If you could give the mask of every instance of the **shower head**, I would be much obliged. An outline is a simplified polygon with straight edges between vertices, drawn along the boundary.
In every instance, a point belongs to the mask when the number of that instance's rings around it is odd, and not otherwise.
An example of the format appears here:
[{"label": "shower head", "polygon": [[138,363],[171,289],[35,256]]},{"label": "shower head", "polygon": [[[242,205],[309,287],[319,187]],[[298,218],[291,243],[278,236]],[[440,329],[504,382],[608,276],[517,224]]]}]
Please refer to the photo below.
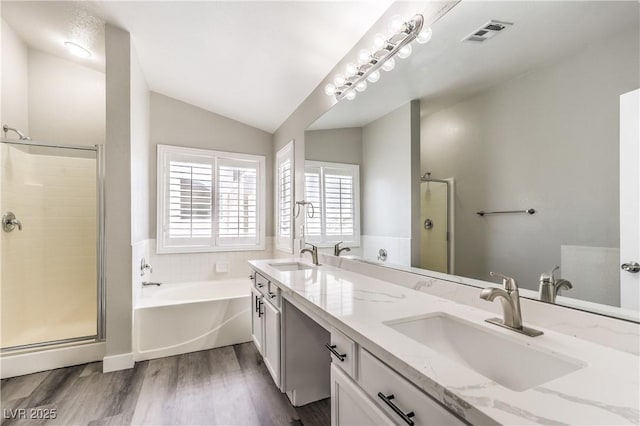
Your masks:
[{"label": "shower head", "polygon": [[20,140],[31,141],[30,137],[24,135],[20,130],[13,128],[7,127],[9,126],[5,124],[4,126],[3,124],[3,129],[6,138],[8,131],[12,131],[16,133],[18,135],[19,139]]}]

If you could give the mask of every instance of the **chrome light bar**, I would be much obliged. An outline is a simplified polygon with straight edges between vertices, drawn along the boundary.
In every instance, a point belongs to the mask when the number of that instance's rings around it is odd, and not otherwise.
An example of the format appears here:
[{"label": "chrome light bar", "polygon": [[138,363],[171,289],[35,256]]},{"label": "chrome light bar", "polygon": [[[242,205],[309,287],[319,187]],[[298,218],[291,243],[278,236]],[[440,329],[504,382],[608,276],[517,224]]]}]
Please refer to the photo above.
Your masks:
[{"label": "chrome light bar", "polygon": [[[389,37],[385,38],[381,35],[377,35],[373,53],[362,49],[358,55],[361,65],[347,64],[346,75],[338,74],[335,79],[334,84],[330,83],[324,88],[327,95],[335,96],[338,101],[346,97],[350,100],[356,98],[356,91],[364,91],[367,86],[367,81],[374,83],[380,78],[379,68],[388,71],[392,70],[395,64],[394,55],[404,59],[412,53],[410,43],[416,39],[419,43],[427,43],[431,37],[431,28],[423,30],[424,18],[421,14],[416,14],[412,19],[400,25],[400,29]],[[400,18],[395,16],[391,21],[402,22]]]}]

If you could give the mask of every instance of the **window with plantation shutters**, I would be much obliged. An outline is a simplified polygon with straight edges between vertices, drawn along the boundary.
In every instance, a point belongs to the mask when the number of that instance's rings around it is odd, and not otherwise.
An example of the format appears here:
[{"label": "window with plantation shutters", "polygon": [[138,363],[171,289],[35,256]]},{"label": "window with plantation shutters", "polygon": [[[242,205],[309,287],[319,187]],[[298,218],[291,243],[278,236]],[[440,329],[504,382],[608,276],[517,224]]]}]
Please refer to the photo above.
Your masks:
[{"label": "window with plantation shutters", "polygon": [[293,140],[277,152],[275,168],[277,176],[275,184],[276,186],[276,212],[277,216],[276,221],[276,248],[291,253],[293,249],[293,150]]},{"label": "window with plantation shutters", "polygon": [[326,245],[331,245],[341,241],[357,245],[360,239],[359,206],[359,165],[306,161],[305,166],[305,200],[312,203],[315,211],[311,218],[309,214],[305,219],[306,229],[306,240],[315,244]]},{"label": "window with plantation shutters", "polygon": [[158,145],[158,212],[157,247],[159,253],[263,249],[265,237],[264,186],[264,157],[254,155],[229,153],[162,145]]}]

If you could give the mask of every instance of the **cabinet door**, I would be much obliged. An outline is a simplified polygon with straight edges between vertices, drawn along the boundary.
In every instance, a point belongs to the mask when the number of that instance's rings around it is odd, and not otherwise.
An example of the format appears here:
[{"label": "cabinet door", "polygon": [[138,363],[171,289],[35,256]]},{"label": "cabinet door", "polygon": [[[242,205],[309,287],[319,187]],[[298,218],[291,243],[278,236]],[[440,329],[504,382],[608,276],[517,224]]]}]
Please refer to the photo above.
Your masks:
[{"label": "cabinet door", "polygon": [[269,302],[263,302],[264,316],[264,333],[263,350],[264,362],[274,381],[277,387],[280,387],[280,312]]},{"label": "cabinet door", "polygon": [[257,349],[260,354],[264,354],[263,349],[264,322],[263,319],[264,306],[263,297],[256,289],[252,289],[252,338]]},{"label": "cabinet door", "polygon": [[331,384],[332,388],[331,397],[331,422],[332,426],[351,426],[392,425],[393,423],[368,397],[341,369],[332,364],[331,367]]}]

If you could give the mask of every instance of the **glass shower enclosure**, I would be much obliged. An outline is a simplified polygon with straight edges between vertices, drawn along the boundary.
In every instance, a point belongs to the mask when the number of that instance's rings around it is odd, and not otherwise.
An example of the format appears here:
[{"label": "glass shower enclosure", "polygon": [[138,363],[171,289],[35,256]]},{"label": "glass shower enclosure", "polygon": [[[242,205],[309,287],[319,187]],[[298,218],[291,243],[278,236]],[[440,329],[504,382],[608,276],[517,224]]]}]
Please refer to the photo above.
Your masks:
[{"label": "glass shower enclosure", "polygon": [[0,349],[5,352],[104,339],[104,284],[102,279],[103,255],[103,157],[101,147],[52,145],[27,141],[2,140],[0,144],[0,213],[2,217],[0,236]]}]

